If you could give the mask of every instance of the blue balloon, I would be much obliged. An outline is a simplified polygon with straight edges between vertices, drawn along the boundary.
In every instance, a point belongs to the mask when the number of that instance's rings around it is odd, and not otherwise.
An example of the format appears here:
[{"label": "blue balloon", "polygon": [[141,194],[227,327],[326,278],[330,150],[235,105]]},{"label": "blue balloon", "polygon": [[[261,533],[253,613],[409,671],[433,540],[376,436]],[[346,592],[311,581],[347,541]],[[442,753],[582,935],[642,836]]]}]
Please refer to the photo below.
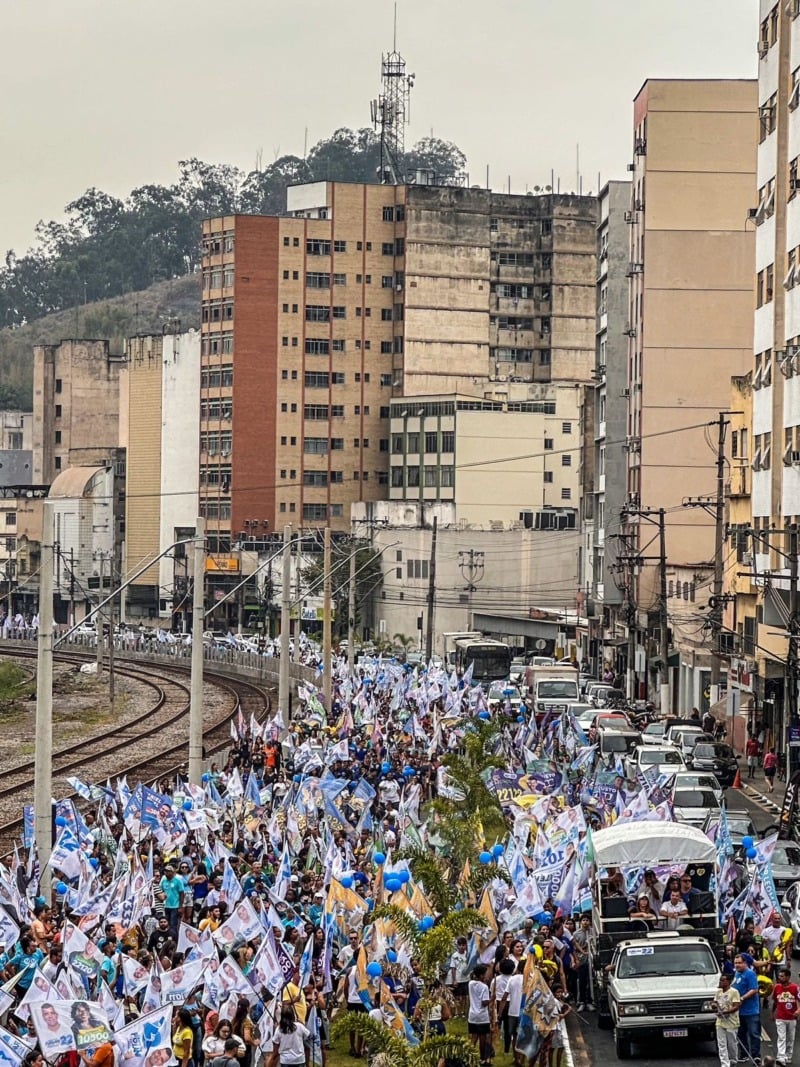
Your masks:
[{"label": "blue balloon", "polygon": [[755,847],[747,848],[746,853],[745,852],[747,858],[752,860],[757,858],[758,852]]},{"label": "blue balloon", "polygon": [[381,770],[383,774],[388,774],[391,769],[391,765],[388,761],[384,761],[381,765]]},{"label": "blue balloon", "polygon": [[478,713],[478,717],[483,720],[489,720],[491,717],[489,710],[483,710]]},{"label": "blue balloon", "polygon": [[368,963],[366,970],[367,974],[371,977],[376,978],[381,976],[383,972],[381,964],[376,961]]},{"label": "blue balloon", "polygon": [[386,857],[384,853],[380,852],[376,852],[373,857],[374,863],[379,866],[383,865],[386,861]]},{"label": "blue balloon", "polygon": [[210,780],[211,782],[211,777],[210,773],[206,772],[201,777],[201,779],[202,783],[207,784]]},{"label": "blue balloon", "polygon": [[95,857],[91,857],[89,860],[90,866],[95,869],[99,868],[100,863],[99,859]]},{"label": "blue balloon", "polygon": [[754,840],[752,836],[748,835],[742,838],[742,845],[745,850],[752,848],[754,845]]},{"label": "blue balloon", "polygon": [[524,723],[526,718],[522,715],[518,715],[516,721],[519,723]]},{"label": "blue balloon", "polygon": [[70,889],[66,883],[59,881],[54,886],[56,893],[62,896],[66,895]]},{"label": "blue balloon", "polygon": [[302,778],[303,777],[299,774],[295,774],[293,777],[293,782],[297,783],[301,782]]},{"label": "blue balloon", "polygon": [[410,766],[405,766],[403,769],[403,776],[409,777],[413,776],[417,773],[414,768]]},{"label": "blue balloon", "polygon": [[491,852],[486,851],[482,851],[479,855],[479,860],[481,864],[487,865],[492,863],[493,857]]},{"label": "blue balloon", "polygon": [[193,802],[188,799],[183,802],[183,810],[188,811],[193,810]]},{"label": "blue balloon", "polygon": [[366,875],[362,872],[359,871],[354,874],[354,881],[359,884],[368,884],[369,880]]},{"label": "blue balloon", "polygon": [[434,924],[433,918],[429,916],[425,916],[418,922],[418,927],[422,932],[426,932],[432,928]]},{"label": "blue balloon", "polygon": [[390,963],[394,963],[397,962],[398,957],[396,952],[392,949],[387,949],[387,958]]},{"label": "blue balloon", "polygon": [[407,884],[410,880],[410,873],[404,869],[396,873],[402,885]]},{"label": "blue balloon", "polygon": [[492,851],[493,858],[498,859],[503,856],[504,852],[504,845],[498,843],[493,846]]},{"label": "blue balloon", "polygon": [[384,887],[389,893],[393,893],[401,889],[402,884],[400,880],[397,876],[392,875],[385,878],[384,881]]},{"label": "blue balloon", "polygon": [[67,826],[67,820],[62,816],[57,816],[54,821],[57,827],[63,827]]},{"label": "blue balloon", "polygon": [[344,888],[352,888],[353,884],[353,879],[350,875],[346,875],[341,878],[341,883]]}]

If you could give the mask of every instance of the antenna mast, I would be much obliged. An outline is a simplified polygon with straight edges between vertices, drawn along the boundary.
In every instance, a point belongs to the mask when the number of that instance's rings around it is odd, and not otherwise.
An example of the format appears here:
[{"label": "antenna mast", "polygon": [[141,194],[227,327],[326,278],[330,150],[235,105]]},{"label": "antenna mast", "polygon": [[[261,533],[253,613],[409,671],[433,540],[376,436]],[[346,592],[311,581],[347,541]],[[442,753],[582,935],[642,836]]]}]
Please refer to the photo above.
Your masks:
[{"label": "antenna mast", "polygon": [[405,127],[410,119],[410,93],[414,84],[415,74],[406,74],[406,62],[396,49],[396,4],[395,6],[393,51],[382,56],[382,83],[380,96],[371,102],[371,115],[374,128],[380,130],[381,157],[380,162],[380,183],[385,184],[403,184],[402,169],[405,151],[404,145]]}]

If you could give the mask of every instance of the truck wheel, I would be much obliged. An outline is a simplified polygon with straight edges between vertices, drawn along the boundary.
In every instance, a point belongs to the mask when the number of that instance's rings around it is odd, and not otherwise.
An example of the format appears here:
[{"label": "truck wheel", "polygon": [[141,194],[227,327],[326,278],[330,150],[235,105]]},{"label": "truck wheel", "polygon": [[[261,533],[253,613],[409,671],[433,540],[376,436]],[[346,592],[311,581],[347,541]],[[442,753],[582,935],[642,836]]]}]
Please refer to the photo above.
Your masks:
[{"label": "truck wheel", "polygon": [[632,1049],[630,1039],[622,1035],[617,1027],[615,1031],[615,1050],[618,1059],[623,1060],[631,1059]]},{"label": "truck wheel", "polygon": [[597,1024],[599,1029],[607,1031],[613,1029],[613,1021],[609,1013],[604,1013],[602,1009],[598,1009]]}]

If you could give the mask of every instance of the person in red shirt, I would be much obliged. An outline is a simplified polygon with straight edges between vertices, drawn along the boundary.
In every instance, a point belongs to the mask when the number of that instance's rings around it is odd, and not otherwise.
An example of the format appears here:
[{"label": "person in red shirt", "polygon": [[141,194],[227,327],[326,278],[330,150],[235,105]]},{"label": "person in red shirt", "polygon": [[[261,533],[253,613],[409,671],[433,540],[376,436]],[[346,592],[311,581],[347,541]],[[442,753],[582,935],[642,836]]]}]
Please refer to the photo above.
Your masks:
[{"label": "person in red shirt", "polygon": [[747,760],[748,772],[748,779],[754,778],[757,766],[759,753],[759,747],[758,740],[752,734],[747,740],[745,752]]},{"label": "person in red shirt", "polygon": [[778,764],[778,758],[774,748],[770,748],[764,757],[763,764],[764,772],[767,783],[768,792],[774,792],[774,780]]},{"label": "person in red shirt", "polygon": [[789,968],[781,968],[778,975],[778,980],[773,989],[772,996],[777,1038],[777,1048],[776,1067],[787,1067],[792,1061],[798,1012],[800,1005],[800,991],[795,983],[791,982],[791,974]]}]

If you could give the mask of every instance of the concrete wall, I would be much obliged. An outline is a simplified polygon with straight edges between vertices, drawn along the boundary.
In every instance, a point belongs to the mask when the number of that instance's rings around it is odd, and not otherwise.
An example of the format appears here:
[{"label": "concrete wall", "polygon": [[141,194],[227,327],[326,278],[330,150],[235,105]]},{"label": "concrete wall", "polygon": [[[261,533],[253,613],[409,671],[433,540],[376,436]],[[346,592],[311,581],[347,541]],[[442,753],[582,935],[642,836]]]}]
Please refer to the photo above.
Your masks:
[{"label": "concrete wall", "polygon": [[[162,455],[161,429],[162,421],[162,376],[163,372],[162,335],[133,336],[128,342],[128,428],[126,522],[126,572],[130,573],[158,554]],[[156,586],[159,580],[158,566],[154,566],[145,571],[132,585],[152,590],[151,602],[157,598]],[[197,407],[196,395],[184,397],[184,405]]]}]

